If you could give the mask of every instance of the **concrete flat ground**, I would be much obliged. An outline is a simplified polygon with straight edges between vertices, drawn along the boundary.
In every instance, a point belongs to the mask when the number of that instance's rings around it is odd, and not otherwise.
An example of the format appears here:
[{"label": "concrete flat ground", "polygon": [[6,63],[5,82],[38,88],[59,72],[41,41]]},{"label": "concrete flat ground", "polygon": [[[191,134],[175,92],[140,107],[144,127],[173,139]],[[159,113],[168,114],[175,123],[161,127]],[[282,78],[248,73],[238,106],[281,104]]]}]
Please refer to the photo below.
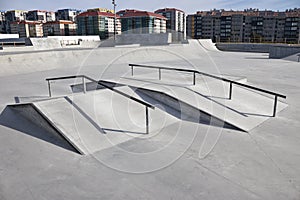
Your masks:
[{"label": "concrete flat ground", "polygon": [[[0,53],[0,109],[1,113],[0,118],[0,199],[8,200],[15,199],[221,199],[300,199],[300,99],[300,63],[290,61],[269,59],[267,54],[255,53],[221,52],[209,47],[206,42],[205,49],[197,40],[191,40],[188,45],[180,45],[145,47],[79,49],[18,53]],[[281,108],[275,118],[271,117],[246,132],[227,129],[170,118],[171,123],[166,124],[154,135],[138,137],[132,133],[126,133],[132,138],[84,156],[70,150],[49,136],[44,130],[18,115],[6,110],[6,106],[10,104],[31,102],[48,99],[48,90],[45,78],[78,74],[84,74],[97,79],[112,79],[120,81],[131,74],[128,63],[146,64],[195,69],[209,73],[247,78],[248,84],[288,95],[286,100],[279,99],[289,106]],[[81,82],[80,80],[56,81],[52,83],[52,92],[54,97],[73,96],[70,85]],[[103,108],[103,113],[109,113],[110,106],[105,106],[105,99],[98,102]],[[139,108],[133,106],[135,120],[140,121]],[[257,101],[257,109],[264,112],[269,110],[264,105]],[[77,103],[87,110],[91,108],[78,99]],[[64,111],[62,106],[53,116],[59,116]],[[123,117],[124,113],[114,110],[113,114]],[[105,115],[99,114],[99,124],[105,119]],[[84,125],[79,122],[77,126],[84,131]],[[130,124],[125,123],[121,126],[131,128]],[[126,102],[119,107],[127,109]],[[71,121],[74,116],[70,116],[66,121]],[[197,91],[206,92],[196,86]],[[143,127],[139,127],[136,132],[141,131]]]}]

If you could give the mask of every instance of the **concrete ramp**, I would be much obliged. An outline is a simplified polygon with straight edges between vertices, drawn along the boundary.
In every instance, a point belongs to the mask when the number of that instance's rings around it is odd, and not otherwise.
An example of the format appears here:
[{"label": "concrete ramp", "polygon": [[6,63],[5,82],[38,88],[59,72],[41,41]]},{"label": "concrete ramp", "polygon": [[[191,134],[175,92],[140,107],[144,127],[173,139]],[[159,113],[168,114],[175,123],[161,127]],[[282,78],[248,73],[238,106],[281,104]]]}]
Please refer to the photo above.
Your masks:
[{"label": "concrete ramp", "polygon": [[208,51],[219,52],[219,50],[217,48],[215,43],[213,43],[211,39],[200,39],[198,40],[200,44],[204,49]]},{"label": "concrete ramp", "polygon": [[[197,80],[197,84],[194,86],[190,83],[189,85],[185,84],[177,85],[169,82],[165,79],[164,81],[160,81],[152,79],[145,79],[145,77],[139,80],[137,75],[133,78],[125,78],[121,79],[120,83],[130,85],[136,88],[141,88],[151,90],[152,94],[148,93],[153,96],[153,91],[170,96],[183,103],[197,109],[202,113],[206,113],[213,119],[217,119],[220,121],[224,121],[224,124],[232,125],[232,126],[244,131],[249,131],[256,127],[265,121],[273,118],[272,115],[274,100],[272,97],[236,86],[233,87],[233,95],[230,101],[228,97],[229,86],[219,81],[201,79]],[[277,113],[284,109],[288,105],[279,101],[277,105]],[[179,104],[176,109],[184,109],[183,104]],[[169,100],[163,99],[161,101],[167,102]],[[188,108],[185,112],[190,112]]]},{"label": "concrete ramp", "polygon": [[[118,94],[113,93],[109,90],[104,89],[82,94],[78,94],[71,96],[45,100],[31,103],[30,105],[35,108],[42,117],[44,119],[81,154],[91,154],[104,149],[109,148],[129,140],[139,137],[148,137],[159,132],[162,128],[178,121],[175,117],[167,114],[160,110],[153,110],[149,109],[150,133],[146,135],[145,116],[145,106],[139,104]],[[26,118],[32,118],[32,114],[28,112]]]},{"label": "concrete ramp", "polygon": [[282,59],[284,60],[296,62],[300,62],[300,53],[295,53],[297,54],[294,54],[290,56],[288,56]]},{"label": "concrete ramp", "polygon": [[57,49],[62,48],[60,41],[58,38],[30,38],[30,40],[35,50],[40,50]]}]

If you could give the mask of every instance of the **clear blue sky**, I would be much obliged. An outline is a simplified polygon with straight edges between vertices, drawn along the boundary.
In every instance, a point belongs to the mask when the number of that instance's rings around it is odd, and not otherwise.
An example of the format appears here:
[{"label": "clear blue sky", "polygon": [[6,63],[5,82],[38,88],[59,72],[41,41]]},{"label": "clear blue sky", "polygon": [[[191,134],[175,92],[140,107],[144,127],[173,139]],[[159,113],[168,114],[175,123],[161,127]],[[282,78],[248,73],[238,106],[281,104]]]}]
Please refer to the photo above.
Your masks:
[{"label": "clear blue sky", "polygon": [[[143,10],[153,11],[159,8],[169,7],[173,7],[178,8],[183,10],[187,13],[194,13],[199,10],[209,10],[214,8],[221,9],[221,8],[226,9],[243,10],[243,9],[252,7],[253,8],[265,9],[278,10],[284,10],[290,8],[300,7],[300,0],[116,0],[118,5],[117,10],[127,8],[131,8]],[[82,10],[89,8],[101,7],[106,8],[112,8],[111,0],[0,0],[0,10],[13,10],[11,9],[30,10],[35,9],[56,11],[57,9],[66,8],[74,8]]]}]

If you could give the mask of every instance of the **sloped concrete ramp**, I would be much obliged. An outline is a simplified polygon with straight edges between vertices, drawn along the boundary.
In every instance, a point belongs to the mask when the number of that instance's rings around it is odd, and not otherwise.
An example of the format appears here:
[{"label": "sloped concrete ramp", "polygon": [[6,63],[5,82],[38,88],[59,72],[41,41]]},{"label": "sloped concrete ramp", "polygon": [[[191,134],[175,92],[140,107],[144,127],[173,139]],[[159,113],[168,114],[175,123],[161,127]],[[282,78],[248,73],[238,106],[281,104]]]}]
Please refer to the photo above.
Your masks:
[{"label": "sloped concrete ramp", "polygon": [[199,39],[198,41],[201,46],[206,50],[208,51],[219,52],[219,48],[218,50],[215,44],[216,43],[213,43],[211,39]]},{"label": "sloped concrete ramp", "polygon": [[[91,154],[99,151],[138,137],[150,137],[158,132],[164,127],[172,124],[178,122],[178,119],[160,110],[153,110],[149,109],[150,133],[146,135],[145,116],[145,106],[139,104],[129,99],[125,98],[106,89],[102,89],[84,94],[78,94],[71,96],[55,98],[41,101],[34,102],[28,105],[35,108],[42,117],[44,119],[79,152],[84,155]],[[33,117],[31,112],[25,112],[25,117],[29,119]]]},{"label": "sloped concrete ramp", "polygon": [[[230,100],[228,95],[229,91],[229,85],[225,84],[218,80],[202,78],[198,78],[195,86],[191,84],[191,79],[183,83],[183,79],[180,84],[174,84],[174,77],[168,80],[168,76],[164,76],[164,79],[160,81],[156,79],[146,79],[144,74],[139,77],[138,75],[133,77],[125,77],[120,79],[120,83],[129,85],[136,88],[142,88],[163,93],[169,96],[174,97],[184,103],[192,106],[218,119],[222,120],[226,123],[230,124],[237,128],[247,132],[256,127],[265,121],[272,118],[274,101],[273,97],[237,86],[233,87],[232,99]],[[278,101],[277,108],[277,113],[287,107],[285,103]],[[240,80],[243,82],[246,80],[242,79]]]}]

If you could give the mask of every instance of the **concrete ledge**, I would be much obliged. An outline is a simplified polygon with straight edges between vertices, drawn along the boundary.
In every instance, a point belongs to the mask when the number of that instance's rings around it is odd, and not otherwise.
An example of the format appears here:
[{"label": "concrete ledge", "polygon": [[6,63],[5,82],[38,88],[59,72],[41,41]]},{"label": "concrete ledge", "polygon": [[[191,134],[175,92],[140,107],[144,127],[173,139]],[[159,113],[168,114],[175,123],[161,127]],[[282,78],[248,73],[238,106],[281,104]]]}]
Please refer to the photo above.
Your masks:
[{"label": "concrete ledge", "polygon": [[151,45],[167,45],[171,43],[172,43],[172,34],[170,33],[161,33],[159,34],[125,34],[117,35],[116,40],[116,45],[128,45],[132,44]]},{"label": "concrete ledge", "polygon": [[57,49],[62,48],[61,44],[58,38],[30,38],[30,40],[35,50],[42,50],[53,49]]},{"label": "concrete ledge", "polygon": [[217,43],[216,45],[219,50],[224,51],[244,52],[250,52],[265,53],[269,53],[270,49],[274,44],[263,44],[245,43]]},{"label": "concrete ledge", "polygon": [[287,57],[294,54],[300,53],[300,46],[272,46],[270,49],[269,54],[269,58],[278,59],[282,58]]}]

